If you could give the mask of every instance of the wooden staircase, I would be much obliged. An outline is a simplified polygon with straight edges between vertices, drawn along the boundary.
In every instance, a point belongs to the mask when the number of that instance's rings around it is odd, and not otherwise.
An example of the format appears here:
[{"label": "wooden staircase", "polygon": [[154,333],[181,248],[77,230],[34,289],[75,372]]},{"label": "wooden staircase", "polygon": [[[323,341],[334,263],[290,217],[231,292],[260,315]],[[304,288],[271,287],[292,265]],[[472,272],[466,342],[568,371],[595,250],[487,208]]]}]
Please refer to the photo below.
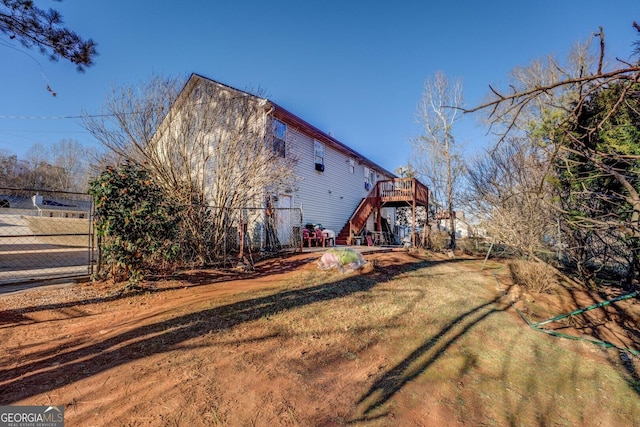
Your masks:
[{"label": "wooden staircase", "polygon": [[367,197],[362,199],[360,203],[349,220],[341,230],[336,237],[336,244],[341,245],[346,245],[351,243],[349,241],[352,228],[357,236],[365,225],[367,219],[377,206],[377,201],[376,197],[371,197]]},{"label": "wooden staircase", "polygon": [[336,237],[336,245],[347,245],[348,243],[349,236],[350,232],[349,224],[347,223],[341,230]]},{"label": "wooden staircase", "polygon": [[427,188],[415,178],[397,178],[390,180],[378,181],[367,195],[360,203],[349,220],[341,230],[336,237],[336,244],[341,245],[345,245],[352,244],[351,239],[351,235],[359,235],[366,223],[367,219],[373,211],[385,206],[393,207],[408,206],[428,206],[428,200],[429,192]]}]

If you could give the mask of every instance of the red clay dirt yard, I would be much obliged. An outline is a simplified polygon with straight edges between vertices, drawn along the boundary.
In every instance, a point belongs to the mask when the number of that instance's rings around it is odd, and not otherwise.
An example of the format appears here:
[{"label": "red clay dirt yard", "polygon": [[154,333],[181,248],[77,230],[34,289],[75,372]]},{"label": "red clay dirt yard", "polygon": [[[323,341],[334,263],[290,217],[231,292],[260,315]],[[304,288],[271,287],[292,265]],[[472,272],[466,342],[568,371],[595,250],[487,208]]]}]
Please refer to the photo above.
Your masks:
[{"label": "red clay dirt yard", "polygon": [[[492,273],[496,263],[481,272],[482,261],[460,256],[452,258],[404,252],[367,254],[368,263],[363,270],[345,274],[317,269],[318,253],[261,261],[251,273],[208,270],[186,272],[173,279],[145,283],[149,291],[124,298],[113,293],[113,286],[103,283],[36,289],[0,297],[0,405],[64,405],[66,426],[192,426],[205,425],[260,426],[292,425],[309,426],[367,425],[376,426],[503,425],[640,425],[640,363],[634,353],[551,336],[531,330],[510,304],[510,279],[501,275],[499,283]],[[599,310],[584,321],[555,325],[565,333],[610,339],[617,347],[640,350],[637,328],[640,309],[637,298]],[[562,288],[554,294],[535,296],[519,292],[519,303],[531,317],[561,314],[599,299],[576,288]]]}]

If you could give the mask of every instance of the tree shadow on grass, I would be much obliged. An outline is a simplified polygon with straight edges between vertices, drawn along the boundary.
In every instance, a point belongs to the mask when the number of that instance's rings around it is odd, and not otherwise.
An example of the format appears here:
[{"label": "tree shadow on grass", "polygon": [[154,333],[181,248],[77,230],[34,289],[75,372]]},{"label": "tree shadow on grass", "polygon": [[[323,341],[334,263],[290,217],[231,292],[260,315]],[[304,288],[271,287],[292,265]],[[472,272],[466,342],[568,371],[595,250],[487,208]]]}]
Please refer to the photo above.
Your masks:
[{"label": "tree shadow on grass", "polygon": [[[564,338],[587,341],[604,348],[614,348],[619,351],[607,353],[607,358],[612,365],[621,365],[623,369],[620,373],[633,391],[640,396],[640,375],[638,371],[640,357],[636,354],[640,349],[639,317],[638,296],[632,299],[619,301],[560,319],[545,325],[543,329],[564,334]],[[628,289],[620,286],[611,285],[606,290],[589,291],[585,288],[568,289],[572,304],[571,311],[583,309],[630,293]],[[556,313],[562,315],[568,313]]]},{"label": "tree shadow on grass", "polygon": [[[114,292],[106,295],[85,299],[30,306],[0,311],[0,329],[20,325],[24,325],[38,322],[30,318],[28,314],[47,310],[62,311],[69,309],[67,318],[78,318],[90,315],[87,311],[83,311],[79,307],[88,305],[104,303],[132,297],[141,294],[153,294],[187,288],[213,285],[219,283],[225,283],[263,278],[271,275],[284,274],[294,271],[318,259],[321,255],[301,258],[290,257],[293,259],[281,258],[273,258],[257,265],[253,272],[242,272],[230,270],[200,269],[180,272],[167,280],[176,282],[158,287],[153,286],[154,281],[147,282],[148,286],[142,290],[131,293]],[[451,259],[439,261],[429,261],[423,260],[420,268],[441,263],[455,263],[463,260]],[[392,274],[398,274],[402,272],[389,269]],[[401,270],[406,267],[401,265],[396,267]],[[161,281],[157,277],[156,281]]]},{"label": "tree shadow on grass", "polygon": [[423,373],[452,345],[476,325],[492,315],[507,310],[509,306],[500,302],[500,296],[461,314],[444,327],[435,335],[427,340],[399,363],[387,372],[373,384],[370,388],[358,401],[360,417],[350,422],[354,423],[376,419],[383,415],[373,413],[386,403],[408,383]]},{"label": "tree shadow on grass", "polygon": [[149,325],[139,327],[92,345],[62,349],[56,354],[13,368],[0,369],[0,405],[7,405],[81,380],[118,366],[156,354],[172,351],[180,344],[191,339],[204,336],[209,333],[228,329],[237,325],[307,305],[337,299],[360,292],[366,292],[378,284],[389,280],[398,274],[427,267],[433,263],[418,262],[403,266],[390,274],[376,271],[366,274],[352,275],[331,283],[299,289],[290,290],[183,315]]}]

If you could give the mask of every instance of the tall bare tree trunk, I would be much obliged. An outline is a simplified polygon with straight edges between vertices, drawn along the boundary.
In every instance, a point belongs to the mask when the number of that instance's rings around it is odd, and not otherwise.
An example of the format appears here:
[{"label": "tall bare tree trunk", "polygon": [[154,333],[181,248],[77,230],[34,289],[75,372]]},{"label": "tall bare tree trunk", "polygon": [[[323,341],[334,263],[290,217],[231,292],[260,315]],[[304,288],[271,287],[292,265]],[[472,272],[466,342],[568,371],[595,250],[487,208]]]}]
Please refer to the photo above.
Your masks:
[{"label": "tall bare tree trunk", "polygon": [[411,165],[427,182],[433,196],[431,201],[436,207],[436,219],[449,217],[449,248],[453,250],[456,246],[455,223],[455,205],[456,183],[462,172],[462,160],[458,153],[452,131],[453,126],[458,118],[458,111],[462,104],[462,85],[459,81],[450,82],[443,73],[436,73],[433,79],[427,79],[425,86],[425,91],[418,111],[419,119],[424,128],[424,134],[413,141],[415,163]]}]

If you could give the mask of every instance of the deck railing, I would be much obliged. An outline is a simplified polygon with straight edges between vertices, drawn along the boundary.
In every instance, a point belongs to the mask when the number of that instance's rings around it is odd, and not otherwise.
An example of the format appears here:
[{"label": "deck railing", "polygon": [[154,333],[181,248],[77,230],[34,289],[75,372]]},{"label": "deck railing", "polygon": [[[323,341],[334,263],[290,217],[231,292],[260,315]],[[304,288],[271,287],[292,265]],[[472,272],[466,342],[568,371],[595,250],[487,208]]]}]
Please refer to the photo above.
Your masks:
[{"label": "deck railing", "polygon": [[420,205],[427,206],[429,193],[428,188],[414,178],[396,178],[398,179],[378,181],[368,194],[362,201],[352,216],[349,221],[349,226],[350,236],[359,233],[371,212],[378,207],[386,203],[393,202],[401,202],[416,203]]},{"label": "deck railing", "polygon": [[399,178],[392,180],[377,181],[378,193],[382,203],[390,202],[411,201],[416,200],[419,204],[428,205],[428,188],[414,178]]}]

